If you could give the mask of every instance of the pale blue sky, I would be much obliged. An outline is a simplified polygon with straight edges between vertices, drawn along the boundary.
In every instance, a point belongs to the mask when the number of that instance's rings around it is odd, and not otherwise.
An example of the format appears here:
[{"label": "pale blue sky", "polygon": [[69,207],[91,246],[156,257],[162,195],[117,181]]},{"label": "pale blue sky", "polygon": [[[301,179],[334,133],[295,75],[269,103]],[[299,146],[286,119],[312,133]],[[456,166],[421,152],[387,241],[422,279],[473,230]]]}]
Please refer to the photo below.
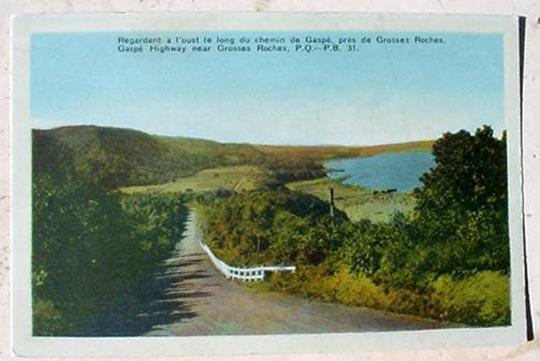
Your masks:
[{"label": "pale blue sky", "polygon": [[[402,44],[361,46],[357,53],[265,53],[154,54],[128,55],[116,52],[118,33],[74,33],[70,34],[33,34],[32,39],[31,62],[31,113],[34,127],[42,129],[65,125],[89,124],[133,128],[153,134],[204,138],[227,142],[245,142],[271,144],[332,144],[365,145],[438,138],[443,132],[464,129],[472,131],[484,124],[492,125],[498,134],[504,127],[504,100],[502,35],[498,34],[426,34],[445,38],[446,43],[435,45]],[[395,36],[408,34],[355,32],[354,36],[375,35]],[[172,35],[165,33],[139,33],[138,35],[161,36]],[[292,33],[271,33],[289,37]],[[196,33],[214,37],[217,33]],[[323,33],[337,37],[341,33]],[[303,36],[309,33],[301,32],[294,35]]]}]

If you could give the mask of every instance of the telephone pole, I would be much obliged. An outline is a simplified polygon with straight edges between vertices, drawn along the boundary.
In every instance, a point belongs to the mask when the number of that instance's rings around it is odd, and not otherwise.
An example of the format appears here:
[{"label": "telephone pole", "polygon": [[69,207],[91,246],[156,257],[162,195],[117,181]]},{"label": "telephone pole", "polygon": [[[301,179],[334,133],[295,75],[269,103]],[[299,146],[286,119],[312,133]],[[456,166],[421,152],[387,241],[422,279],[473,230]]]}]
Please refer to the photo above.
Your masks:
[{"label": "telephone pole", "polygon": [[329,200],[330,210],[330,214],[332,222],[332,226],[334,226],[334,210],[335,206],[334,201],[334,191],[333,187],[330,187],[330,196]]}]

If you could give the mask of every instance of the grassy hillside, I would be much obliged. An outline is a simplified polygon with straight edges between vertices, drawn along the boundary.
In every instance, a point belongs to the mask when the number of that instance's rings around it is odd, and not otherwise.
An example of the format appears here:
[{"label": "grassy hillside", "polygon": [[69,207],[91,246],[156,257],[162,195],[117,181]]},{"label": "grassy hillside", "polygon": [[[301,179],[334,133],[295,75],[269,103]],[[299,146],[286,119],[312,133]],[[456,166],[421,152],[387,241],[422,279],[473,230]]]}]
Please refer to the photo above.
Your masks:
[{"label": "grassy hillside", "polygon": [[[205,140],[154,136],[135,130],[90,126],[73,126],[46,130],[34,130],[34,153],[39,155],[38,163],[34,163],[37,168],[48,168],[59,163],[71,163],[74,173],[84,182],[88,182],[109,189],[116,188],[120,186],[158,184],[174,181],[178,178],[193,174],[203,169],[221,166],[228,166],[244,164],[259,164],[265,156],[251,145],[237,144],[226,144]],[[69,153],[60,158],[58,149],[63,149],[62,153]]]},{"label": "grassy hillside", "polygon": [[372,155],[388,151],[415,150],[431,149],[432,141],[425,141],[365,147],[333,146],[276,146],[241,144],[226,144],[207,140],[179,137],[153,136],[140,131],[119,128],[88,126],[69,126],[48,130],[34,130],[34,155],[37,159],[34,164],[35,169],[48,172],[52,169],[69,167],[71,173],[83,183],[90,183],[106,189],[115,189],[119,187],[174,183],[184,178],[206,169],[246,165],[260,167],[266,174],[262,178],[266,186],[275,187],[288,182],[313,179],[326,176],[321,162],[329,159]]},{"label": "grassy hillside", "polygon": [[352,221],[358,221],[361,219],[368,219],[373,222],[388,221],[395,212],[409,213],[413,210],[415,203],[414,197],[410,194],[396,193],[379,193],[375,194],[372,190],[358,186],[350,185],[324,177],[312,180],[292,182],[287,184],[287,188],[309,194],[313,195],[323,200],[327,200],[329,196],[329,189],[333,187],[335,194],[335,204],[337,208],[345,212]]}]

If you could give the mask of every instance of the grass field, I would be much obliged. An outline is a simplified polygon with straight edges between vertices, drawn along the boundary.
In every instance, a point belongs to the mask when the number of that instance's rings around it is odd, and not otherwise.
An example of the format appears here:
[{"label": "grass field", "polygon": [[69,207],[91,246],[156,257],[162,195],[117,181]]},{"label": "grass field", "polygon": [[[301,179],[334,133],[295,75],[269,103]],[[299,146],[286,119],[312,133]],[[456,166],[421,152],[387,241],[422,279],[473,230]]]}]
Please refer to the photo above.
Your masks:
[{"label": "grass field", "polygon": [[230,167],[222,167],[207,169],[199,172],[192,176],[180,178],[176,181],[159,185],[139,186],[121,188],[121,192],[128,193],[156,191],[161,192],[184,192],[188,191],[199,192],[211,191],[221,189],[239,191],[253,190],[256,186],[256,179],[261,174],[261,170],[257,167],[253,166],[232,166]]},{"label": "grass field", "polygon": [[329,190],[332,186],[335,196],[335,204],[337,208],[347,213],[350,219],[354,221],[365,218],[375,222],[382,221],[387,221],[394,212],[399,211],[405,213],[412,210],[415,204],[413,197],[409,194],[396,193],[388,194],[374,194],[372,190],[352,185],[348,185],[326,178],[321,178],[313,180],[287,183],[287,187],[292,190],[296,190],[314,195],[324,200],[329,200]]}]

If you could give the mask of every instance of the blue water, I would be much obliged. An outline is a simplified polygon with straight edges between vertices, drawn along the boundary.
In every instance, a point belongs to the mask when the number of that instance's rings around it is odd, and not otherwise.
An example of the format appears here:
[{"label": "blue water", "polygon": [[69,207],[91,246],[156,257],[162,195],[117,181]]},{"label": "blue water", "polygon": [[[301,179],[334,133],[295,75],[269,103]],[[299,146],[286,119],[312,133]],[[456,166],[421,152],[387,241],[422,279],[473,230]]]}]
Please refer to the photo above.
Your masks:
[{"label": "blue water", "polygon": [[329,161],[324,163],[325,167],[336,171],[329,172],[328,176],[333,179],[340,178],[346,178],[342,183],[356,185],[376,190],[397,189],[398,192],[410,192],[416,187],[422,186],[419,178],[422,174],[429,171],[434,165],[434,158],[430,151],[407,151],[405,152],[394,152],[384,153],[369,157],[342,159]]}]

